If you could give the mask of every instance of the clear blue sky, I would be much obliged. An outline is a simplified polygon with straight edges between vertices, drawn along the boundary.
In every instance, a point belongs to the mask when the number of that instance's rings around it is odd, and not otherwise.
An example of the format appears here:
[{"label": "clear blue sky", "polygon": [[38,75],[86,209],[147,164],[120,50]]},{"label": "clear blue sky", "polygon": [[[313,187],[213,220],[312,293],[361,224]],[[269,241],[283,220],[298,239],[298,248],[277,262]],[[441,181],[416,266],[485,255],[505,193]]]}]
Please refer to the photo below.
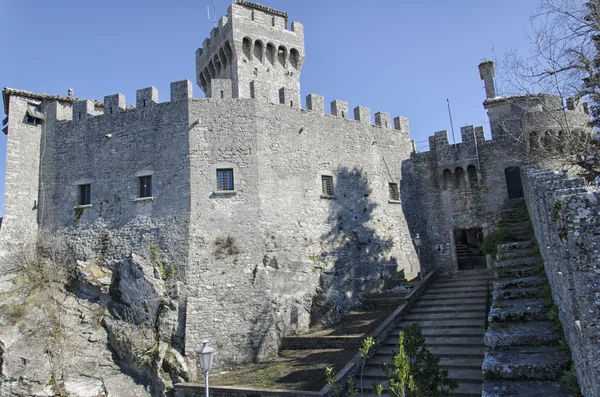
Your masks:
[{"label": "clear blue sky", "polygon": [[[311,93],[323,95],[327,104],[335,99],[348,101],[351,108],[359,105],[370,107],[372,114],[381,111],[409,118],[412,138],[417,141],[425,140],[436,131],[450,128],[446,99],[450,99],[456,135],[459,139],[459,127],[468,124],[483,125],[489,137],[487,117],[482,105],[485,95],[477,66],[482,61],[510,49],[528,50],[529,45],[525,33],[529,26],[528,18],[537,8],[540,0],[363,0],[285,0],[285,10],[293,21],[304,22],[306,56],[301,79],[302,98]],[[128,104],[135,104],[135,90],[152,85],[159,89],[159,101],[169,100],[169,82],[187,78],[195,82],[195,51],[209,34],[212,24],[207,20],[206,7],[213,4],[213,0],[111,0],[93,1],[71,0],[0,0],[0,14],[2,18],[3,44],[0,53],[0,86],[66,96],[68,87],[74,87],[76,97],[102,100],[105,95],[120,93],[126,95]],[[0,138],[0,210],[3,214],[3,200],[6,138],[3,134]],[[217,15],[224,15],[231,0],[217,0]],[[261,4],[282,10],[283,0],[261,0]],[[202,91],[195,85],[194,96],[203,97]]]}]

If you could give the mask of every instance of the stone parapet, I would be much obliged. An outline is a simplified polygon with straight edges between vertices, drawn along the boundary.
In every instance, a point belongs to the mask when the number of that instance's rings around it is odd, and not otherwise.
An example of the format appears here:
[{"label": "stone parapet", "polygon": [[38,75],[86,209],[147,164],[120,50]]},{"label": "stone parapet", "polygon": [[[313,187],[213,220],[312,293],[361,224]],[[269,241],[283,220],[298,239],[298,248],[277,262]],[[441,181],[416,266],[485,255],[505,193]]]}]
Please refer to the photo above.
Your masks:
[{"label": "stone parapet", "polygon": [[522,170],[524,190],[528,209],[537,239],[541,242],[540,251],[544,261],[554,300],[558,307],[567,342],[571,350],[582,394],[587,397],[600,397],[600,349],[598,342],[600,335],[598,324],[600,311],[600,189],[584,186],[581,180],[568,178],[562,174],[543,172],[531,166]]}]

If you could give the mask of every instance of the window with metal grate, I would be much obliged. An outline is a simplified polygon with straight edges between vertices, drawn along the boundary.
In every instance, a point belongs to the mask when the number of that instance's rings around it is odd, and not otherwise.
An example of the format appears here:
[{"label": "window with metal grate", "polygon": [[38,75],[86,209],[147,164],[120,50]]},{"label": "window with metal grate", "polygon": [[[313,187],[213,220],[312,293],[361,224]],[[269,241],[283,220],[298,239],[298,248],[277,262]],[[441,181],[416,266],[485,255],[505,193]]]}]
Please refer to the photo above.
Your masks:
[{"label": "window with metal grate", "polygon": [[222,191],[230,191],[234,190],[233,169],[217,169],[217,190]]},{"label": "window with metal grate", "polygon": [[139,197],[142,198],[148,197],[152,197],[152,176],[150,175],[145,175],[147,176],[143,176],[139,177]]},{"label": "window with metal grate", "polygon": [[90,205],[91,203],[91,184],[82,184],[78,186],[78,205]]},{"label": "window with metal grate", "polygon": [[396,183],[389,183],[389,199],[393,201],[399,201],[399,193],[398,184]]},{"label": "window with metal grate", "polygon": [[334,195],[333,176],[323,175],[322,176],[322,193],[323,195],[332,196]]}]

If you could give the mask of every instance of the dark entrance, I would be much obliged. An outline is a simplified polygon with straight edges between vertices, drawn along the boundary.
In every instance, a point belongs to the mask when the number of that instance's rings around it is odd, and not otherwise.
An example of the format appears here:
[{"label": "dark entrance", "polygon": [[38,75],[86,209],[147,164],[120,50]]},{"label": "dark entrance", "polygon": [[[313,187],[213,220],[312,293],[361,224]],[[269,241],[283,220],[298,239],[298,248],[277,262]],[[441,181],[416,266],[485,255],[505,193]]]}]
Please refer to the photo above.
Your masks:
[{"label": "dark entrance", "polygon": [[475,228],[471,229],[458,229],[454,230],[454,234],[458,266],[458,270],[483,269],[487,267],[486,257],[480,250],[479,248],[483,241],[483,233],[481,228]]},{"label": "dark entrance", "polygon": [[508,198],[510,199],[523,197],[523,189],[521,180],[520,167],[509,167],[505,169],[505,175],[508,194]]}]

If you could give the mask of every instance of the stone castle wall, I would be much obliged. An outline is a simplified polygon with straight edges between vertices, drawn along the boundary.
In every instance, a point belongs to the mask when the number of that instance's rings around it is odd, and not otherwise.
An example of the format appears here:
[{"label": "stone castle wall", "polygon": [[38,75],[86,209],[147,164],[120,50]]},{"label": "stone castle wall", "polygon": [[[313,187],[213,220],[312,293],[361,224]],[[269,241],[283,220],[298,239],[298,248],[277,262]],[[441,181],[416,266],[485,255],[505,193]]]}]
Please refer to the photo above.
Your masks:
[{"label": "stone castle wall", "polygon": [[600,200],[600,191],[596,188],[585,187],[580,179],[570,179],[565,175],[530,167],[522,170],[526,201],[551,288],[554,301],[559,308],[560,318],[572,356],[583,395],[588,396],[600,396]]},{"label": "stone castle wall", "polygon": [[425,266],[453,271],[458,269],[454,233],[456,229],[482,228],[484,234],[488,234],[500,219],[499,211],[508,197],[505,173],[506,168],[522,164],[524,157],[516,150],[507,150],[507,142],[484,141],[482,127],[474,128],[470,126],[461,128],[462,143],[448,144],[447,131],[440,131],[430,138],[430,152],[414,153],[409,160],[403,161],[403,174],[407,183],[403,187],[404,211],[413,235],[417,233],[422,237],[422,261]]},{"label": "stone castle wall", "polygon": [[[193,100],[190,104],[190,120],[200,120],[190,133],[192,186],[191,244],[194,248],[190,254],[190,297],[187,309],[187,329],[205,330],[204,335],[215,341],[224,355],[242,361],[251,356],[262,358],[276,353],[278,337],[305,332],[315,316],[315,302],[323,300],[323,307],[347,309],[358,295],[392,287],[399,277],[415,277],[419,268],[400,202],[389,201],[389,182],[400,183],[401,158],[408,155],[411,146],[407,130],[392,129],[389,115],[379,113],[376,117],[378,125],[373,126],[367,109],[361,107],[355,119],[324,113],[323,98],[312,95],[309,100],[311,109],[303,110],[294,107],[252,99],[214,98],[207,100]],[[234,172],[235,193],[216,192],[214,176],[217,168],[232,168]],[[215,251],[229,236],[241,253],[219,258]],[[333,176],[335,197],[322,197],[321,175]],[[186,349],[190,354],[199,347],[203,336],[198,332],[186,339]],[[212,298],[219,302],[212,307],[209,321],[198,316]],[[251,334],[253,338],[238,338],[239,334]],[[398,126],[405,126],[404,120],[397,119]]]},{"label": "stone castle wall", "polygon": [[[162,261],[176,268],[180,306],[178,337],[185,341],[185,352],[193,357],[202,340],[208,338],[220,350],[220,367],[276,355],[279,339],[285,335],[306,332],[312,320],[328,321],[336,310],[348,310],[360,295],[393,287],[402,277],[413,278],[418,274],[418,263],[400,201],[390,200],[389,183],[401,184],[401,165],[412,149],[406,119],[391,120],[389,114],[377,112],[373,126],[369,109],[357,106],[354,119],[349,118],[347,102],[334,101],[331,114],[325,114],[322,96],[312,95],[308,97],[309,110],[256,99],[234,99],[225,89],[224,98],[192,99],[191,82],[184,81],[171,84],[171,102],[158,103],[158,93],[152,88],[137,90],[136,107],[127,107],[123,95],[106,96],[103,106],[88,100],[67,105],[56,101],[45,101],[40,109],[47,115],[44,125],[35,127],[36,136],[45,143],[41,150],[39,188],[29,196],[39,197],[41,211],[36,215],[42,230],[65,234],[78,242],[79,258],[115,268],[133,252],[149,254],[152,249],[160,249]],[[226,193],[217,189],[216,170],[222,168],[233,169],[235,190]],[[139,198],[139,176],[152,175],[152,198]],[[78,205],[78,185],[91,184],[91,205]],[[334,196],[323,196],[322,179],[323,175],[334,178]],[[14,115],[9,126],[9,139],[20,139],[20,120]],[[228,80],[214,80],[221,87],[231,86]],[[20,187],[12,187],[6,192],[19,191]]]}]

